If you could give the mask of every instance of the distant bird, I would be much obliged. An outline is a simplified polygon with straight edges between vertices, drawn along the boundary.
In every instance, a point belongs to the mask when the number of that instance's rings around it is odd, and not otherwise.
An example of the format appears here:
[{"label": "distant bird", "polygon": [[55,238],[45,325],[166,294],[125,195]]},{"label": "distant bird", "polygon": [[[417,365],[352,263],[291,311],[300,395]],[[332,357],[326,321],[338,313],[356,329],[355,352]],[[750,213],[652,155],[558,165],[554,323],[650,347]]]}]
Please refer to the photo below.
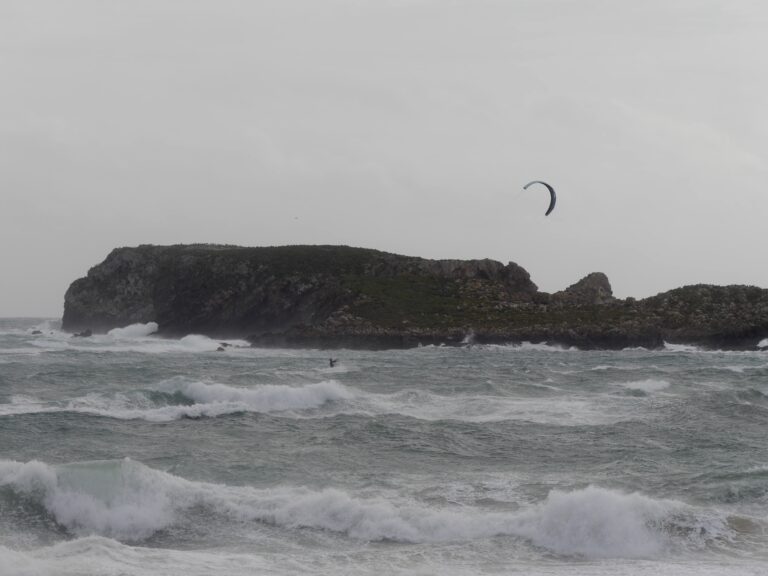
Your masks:
[{"label": "distant bird", "polygon": [[554,188],[548,184],[542,181],[535,180],[530,182],[522,188],[525,189],[534,184],[540,184],[544,186],[549,190],[550,196],[550,203],[548,208],[545,214],[545,216],[549,215],[553,210],[555,206],[556,202],[556,194]]}]

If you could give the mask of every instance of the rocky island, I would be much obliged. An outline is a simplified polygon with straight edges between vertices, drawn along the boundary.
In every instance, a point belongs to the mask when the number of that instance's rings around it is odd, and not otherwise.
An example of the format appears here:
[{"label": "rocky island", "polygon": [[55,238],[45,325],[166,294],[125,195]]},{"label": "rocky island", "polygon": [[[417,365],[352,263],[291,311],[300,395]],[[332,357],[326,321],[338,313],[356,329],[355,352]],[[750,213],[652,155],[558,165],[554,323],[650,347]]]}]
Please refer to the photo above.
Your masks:
[{"label": "rocky island", "polygon": [[262,346],[385,348],[430,344],[545,342],[583,348],[661,347],[665,341],[733,349],[755,349],[768,335],[768,290],[750,286],[692,285],[640,300],[615,298],[606,274],[592,273],[562,291],[549,294],[538,289],[522,266],[490,260],[431,260],[345,246],[242,247],[218,245],[140,246],[114,249],[102,263],[90,269],[87,276],[74,281],[66,292],[62,327],[68,331],[102,331],[134,323],[158,322],[161,335],[177,336],[195,333],[216,337],[240,337]]}]

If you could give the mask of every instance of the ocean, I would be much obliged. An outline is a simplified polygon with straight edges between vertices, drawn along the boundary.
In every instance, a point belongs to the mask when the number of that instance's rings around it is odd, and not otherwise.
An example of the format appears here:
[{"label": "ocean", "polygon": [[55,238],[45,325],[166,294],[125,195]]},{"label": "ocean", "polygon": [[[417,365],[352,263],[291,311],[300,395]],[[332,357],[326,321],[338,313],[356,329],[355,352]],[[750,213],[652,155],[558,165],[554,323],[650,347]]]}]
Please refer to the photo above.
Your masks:
[{"label": "ocean", "polygon": [[152,337],[153,325],[135,325],[86,339],[59,332],[56,322],[37,319],[0,319],[0,575],[367,575],[573,574],[592,575],[768,575],[768,352],[713,352],[669,344],[664,350],[584,351],[541,345],[440,347],[377,351],[251,348],[244,341],[220,341],[193,334],[177,340]]}]

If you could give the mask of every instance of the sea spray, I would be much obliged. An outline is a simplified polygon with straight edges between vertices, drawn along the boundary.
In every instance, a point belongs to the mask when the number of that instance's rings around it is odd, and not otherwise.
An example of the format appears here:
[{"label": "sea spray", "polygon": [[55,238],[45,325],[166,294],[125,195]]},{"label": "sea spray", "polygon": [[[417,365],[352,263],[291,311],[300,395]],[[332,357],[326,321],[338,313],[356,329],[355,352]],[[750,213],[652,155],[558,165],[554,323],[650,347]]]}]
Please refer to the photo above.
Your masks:
[{"label": "sea spray", "polygon": [[300,411],[318,408],[328,403],[348,400],[354,397],[354,391],[334,381],[326,381],[300,386],[278,385],[260,385],[249,388],[237,387],[214,383],[192,382],[182,379],[174,379],[161,383],[152,389],[117,393],[92,393],[70,400],[66,403],[47,403],[38,399],[22,395],[15,395],[6,403],[0,403],[0,415],[29,414],[48,412],[71,412],[127,420],[140,419],[155,422],[167,422],[184,418],[214,417],[243,412],[267,413],[272,412]]},{"label": "sea spray", "polygon": [[158,331],[159,327],[156,322],[150,322],[145,324],[137,323],[121,328],[115,328],[109,331],[108,335],[116,339],[139,338],[148,336]]},{"label": "sea spray", "polygon": [[237,403],[252,411],[265,412],[293,410],[301,410],[318,407],[329,401],[345,400],[352,397],[352,391],[335,381],[330,380],[302,386],[272,385],[261,385],[250,388],[235,387],[217,383],[178,381],[169,381],[158,386],[158,390],[169,392],[177,392],[197,403],[204,404],[229,403]]},{"label": "sea spray", "polygon": [[609,557],[653,557],[659,554],[667,544],[665,535],[660,528],[665,517],[682,506],[678,503],[658,501],[636,493],[630,494],[590,486],[582,490],[568,493],[557,490],[550,493],[545,502],[527,514],[524,531],[534,543],[560,554],[574,554],[592,558]]},{"label": "sea spray", "polygon": [[[358,540],[415,543],[465,542],[499,536],[525,539],[556,554],[600,558],[655,557],[674,547],[687,547],[688,542],[674,542],[675,531],[684,535],[683,527],[691,518],[712,516],[711,512],[698,511],[675,501],[657,500],[635,493],[628,494],[594,486],[569,492],[553,490],[544,501],[516,512],[488,512],[472,506],[431,506],[411,500],[363,497],[335,488],[317,490],[293,485],[270,488],[239,487],[190,481],[128,459],[51,466],[40,462],[21,463],[0,460],[0,486],[8,486],[38,500],[70,533],[81,536],[92,534],[128,541],[142,540],[177,522],[183,522],[185,512],[200,506],[207,514],[237,522],[254,521],[289,529],[308,528],[338,533]],[[726,521],[718,517],[720,529],[725,529]],[[700,537],[704,522],[693,533]]]},{"label": "sea spray", "polygon": [[39,462],[20,463],[0,461],[0,485],[10,486],[29,497],[36,498],[55,519],[57,523],[76,535],[96,534],[130,541],[144,539],[173,522],[174,514],[181,504],[172,500],[179,480],[127,459],[117,461],[88,462],[57,466],[52,466]]}]

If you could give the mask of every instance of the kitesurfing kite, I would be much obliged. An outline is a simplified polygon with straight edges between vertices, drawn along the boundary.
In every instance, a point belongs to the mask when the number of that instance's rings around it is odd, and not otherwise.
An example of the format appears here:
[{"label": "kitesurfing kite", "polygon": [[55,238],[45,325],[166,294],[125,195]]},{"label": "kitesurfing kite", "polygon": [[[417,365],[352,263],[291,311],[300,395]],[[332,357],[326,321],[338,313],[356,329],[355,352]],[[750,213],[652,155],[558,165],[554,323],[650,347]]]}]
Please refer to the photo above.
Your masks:
[{"label": "kitesurfing kite", "polygon": [[522,188],[525,189],[534,184],[540,184],[544,186],[549,190],[550,196],[550,203],[545,215],[549,215],[553,210],[555,206],[556,202],[556,194],[554,189],[548,184],[542,181],[531,181]]}]

